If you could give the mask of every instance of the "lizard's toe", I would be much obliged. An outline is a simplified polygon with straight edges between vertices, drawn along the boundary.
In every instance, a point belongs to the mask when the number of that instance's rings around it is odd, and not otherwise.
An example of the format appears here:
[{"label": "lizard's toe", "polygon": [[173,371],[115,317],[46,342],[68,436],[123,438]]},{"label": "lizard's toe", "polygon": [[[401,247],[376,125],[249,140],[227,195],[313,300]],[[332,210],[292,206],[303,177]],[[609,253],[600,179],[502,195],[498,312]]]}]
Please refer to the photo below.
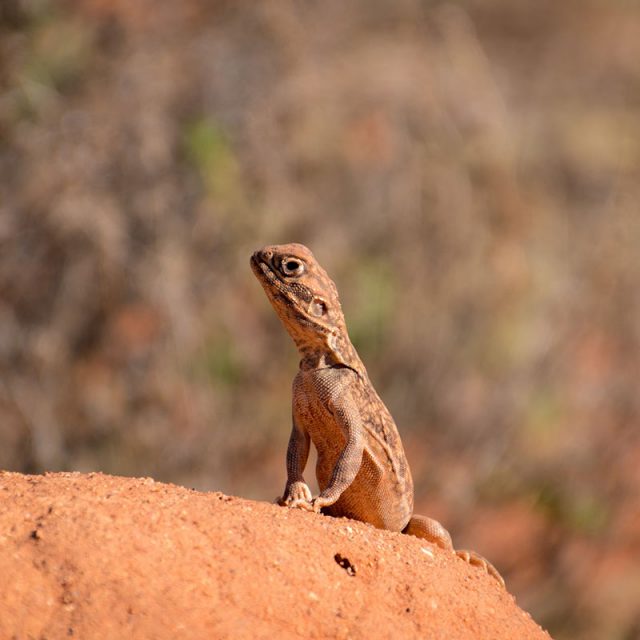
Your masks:
[{"label": "lizard's toe", "polygon": [[472,551],[466,550],[458,550],[454,553],[460,558],[472,566],[479,568],[483,570],[497,580],[502,587],[506,588],[504,580],[500,574],[494,566],[482,556]]},{"label": "lizard's toe", "polygon": [[310,511],[314,511],[312,503],[303,498],[298,499],[294,499],[288,502],[286,506],[293,509],[300,509]]}]

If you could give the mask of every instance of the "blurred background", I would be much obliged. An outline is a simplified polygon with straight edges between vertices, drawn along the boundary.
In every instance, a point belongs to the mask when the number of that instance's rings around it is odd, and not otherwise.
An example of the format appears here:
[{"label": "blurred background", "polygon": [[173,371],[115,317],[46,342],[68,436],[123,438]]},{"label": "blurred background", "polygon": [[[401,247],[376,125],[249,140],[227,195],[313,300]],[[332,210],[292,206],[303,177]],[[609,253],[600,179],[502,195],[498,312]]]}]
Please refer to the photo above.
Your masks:
[{"label": "blurred background", "polygon": [[473,547],[495,562],[521,605],[557,639],[640,639],[640,3],[631,0],[435,1],[278,2],[118,0],[3,0],[0,4],[0,468],[29,472],[73,470],[140,476],[269,501],[285,486],[284,456],[290,427],[290,386],[299,358],[247,264],[251,251],[265,244],[294,241],[307,243],[338,285],[353,340],[401,430],[415,478],[417,511],[443,520],[459,547]]}]

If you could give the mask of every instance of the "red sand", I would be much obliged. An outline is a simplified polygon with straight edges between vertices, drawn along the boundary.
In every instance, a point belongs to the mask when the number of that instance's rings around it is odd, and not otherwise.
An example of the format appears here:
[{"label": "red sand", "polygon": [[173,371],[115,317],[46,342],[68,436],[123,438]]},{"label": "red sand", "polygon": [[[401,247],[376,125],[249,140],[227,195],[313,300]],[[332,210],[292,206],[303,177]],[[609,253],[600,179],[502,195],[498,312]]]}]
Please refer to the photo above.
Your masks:
[{"label": "red sand", "polygon": [[93,474],[61,473],[35,477],[0,471],[0,638],[29,639],[90,638],[343,638],[550,639],[492,578],[417,538],[374,529],[362,523],[291,510],[214,493],[202,493],[145,479],[132,479]]}]

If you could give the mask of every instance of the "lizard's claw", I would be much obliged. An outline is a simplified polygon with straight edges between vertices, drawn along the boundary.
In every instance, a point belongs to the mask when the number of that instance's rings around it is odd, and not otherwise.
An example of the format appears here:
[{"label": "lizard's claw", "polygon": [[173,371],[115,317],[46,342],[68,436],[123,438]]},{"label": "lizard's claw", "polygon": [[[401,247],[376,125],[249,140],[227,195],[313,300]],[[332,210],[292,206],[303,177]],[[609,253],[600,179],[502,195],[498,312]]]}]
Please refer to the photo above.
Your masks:
[{"label": "lizard's claw", "polygon": [[319,513],[323,507],[329,506],[335,503],[335,500],[332,500],[321,495],[319,495],[311,501],[311,507],[314,512]]},{"label": "lizard's claw", "polygon": [[302,499],[298,499],[290,502],[287,506],[293,509],[298,509],[310,511],[314,511],[313,507],[312,502],[307,501]]},{"label": "lizard's claw", "polygon": [[472,551],[466,550],[456,550],[456,555],[472,566],[480,568],[497,580],[502,587],[506,588],[504,579],[493,565],[482,556]]},{"label": "lizard's claw", "polygon": [[313,512],[320,513],[322,507],[332,503],[318,496],[310,501],[308,501],[305,499],[297,499],[292,501],[288,503],[289,508],[296,508]]},{"label": "lizard's claw", "polygon": [[281,497],[277,499],[277,503],[281,506],[285,506],[291,508],[295,508],[319,513],[323,507],[333,504],[335,501],[322,496],[322,495],[313,498],[307,485],[302,482],[292,484],[285,497]]}]

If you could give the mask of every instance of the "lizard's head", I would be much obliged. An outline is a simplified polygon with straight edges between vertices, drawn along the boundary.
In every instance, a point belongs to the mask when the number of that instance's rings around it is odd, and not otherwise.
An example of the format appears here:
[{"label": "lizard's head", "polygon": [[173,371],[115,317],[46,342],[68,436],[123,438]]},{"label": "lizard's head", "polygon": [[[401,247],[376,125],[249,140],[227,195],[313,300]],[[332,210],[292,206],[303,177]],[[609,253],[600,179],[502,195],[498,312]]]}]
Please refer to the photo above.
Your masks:
[{"label": "lizard's head", "polygon": [[253,272],[259,280],[278,315],[299,349],[303,352],[325,348],[336,352],[339,348],[338,343],[342,336],[346,336],[346,327],[336,287],[325,271],[318,263],[309,249],[302,244],[289,244],[268,246],[255,252],[250,261]]}]

